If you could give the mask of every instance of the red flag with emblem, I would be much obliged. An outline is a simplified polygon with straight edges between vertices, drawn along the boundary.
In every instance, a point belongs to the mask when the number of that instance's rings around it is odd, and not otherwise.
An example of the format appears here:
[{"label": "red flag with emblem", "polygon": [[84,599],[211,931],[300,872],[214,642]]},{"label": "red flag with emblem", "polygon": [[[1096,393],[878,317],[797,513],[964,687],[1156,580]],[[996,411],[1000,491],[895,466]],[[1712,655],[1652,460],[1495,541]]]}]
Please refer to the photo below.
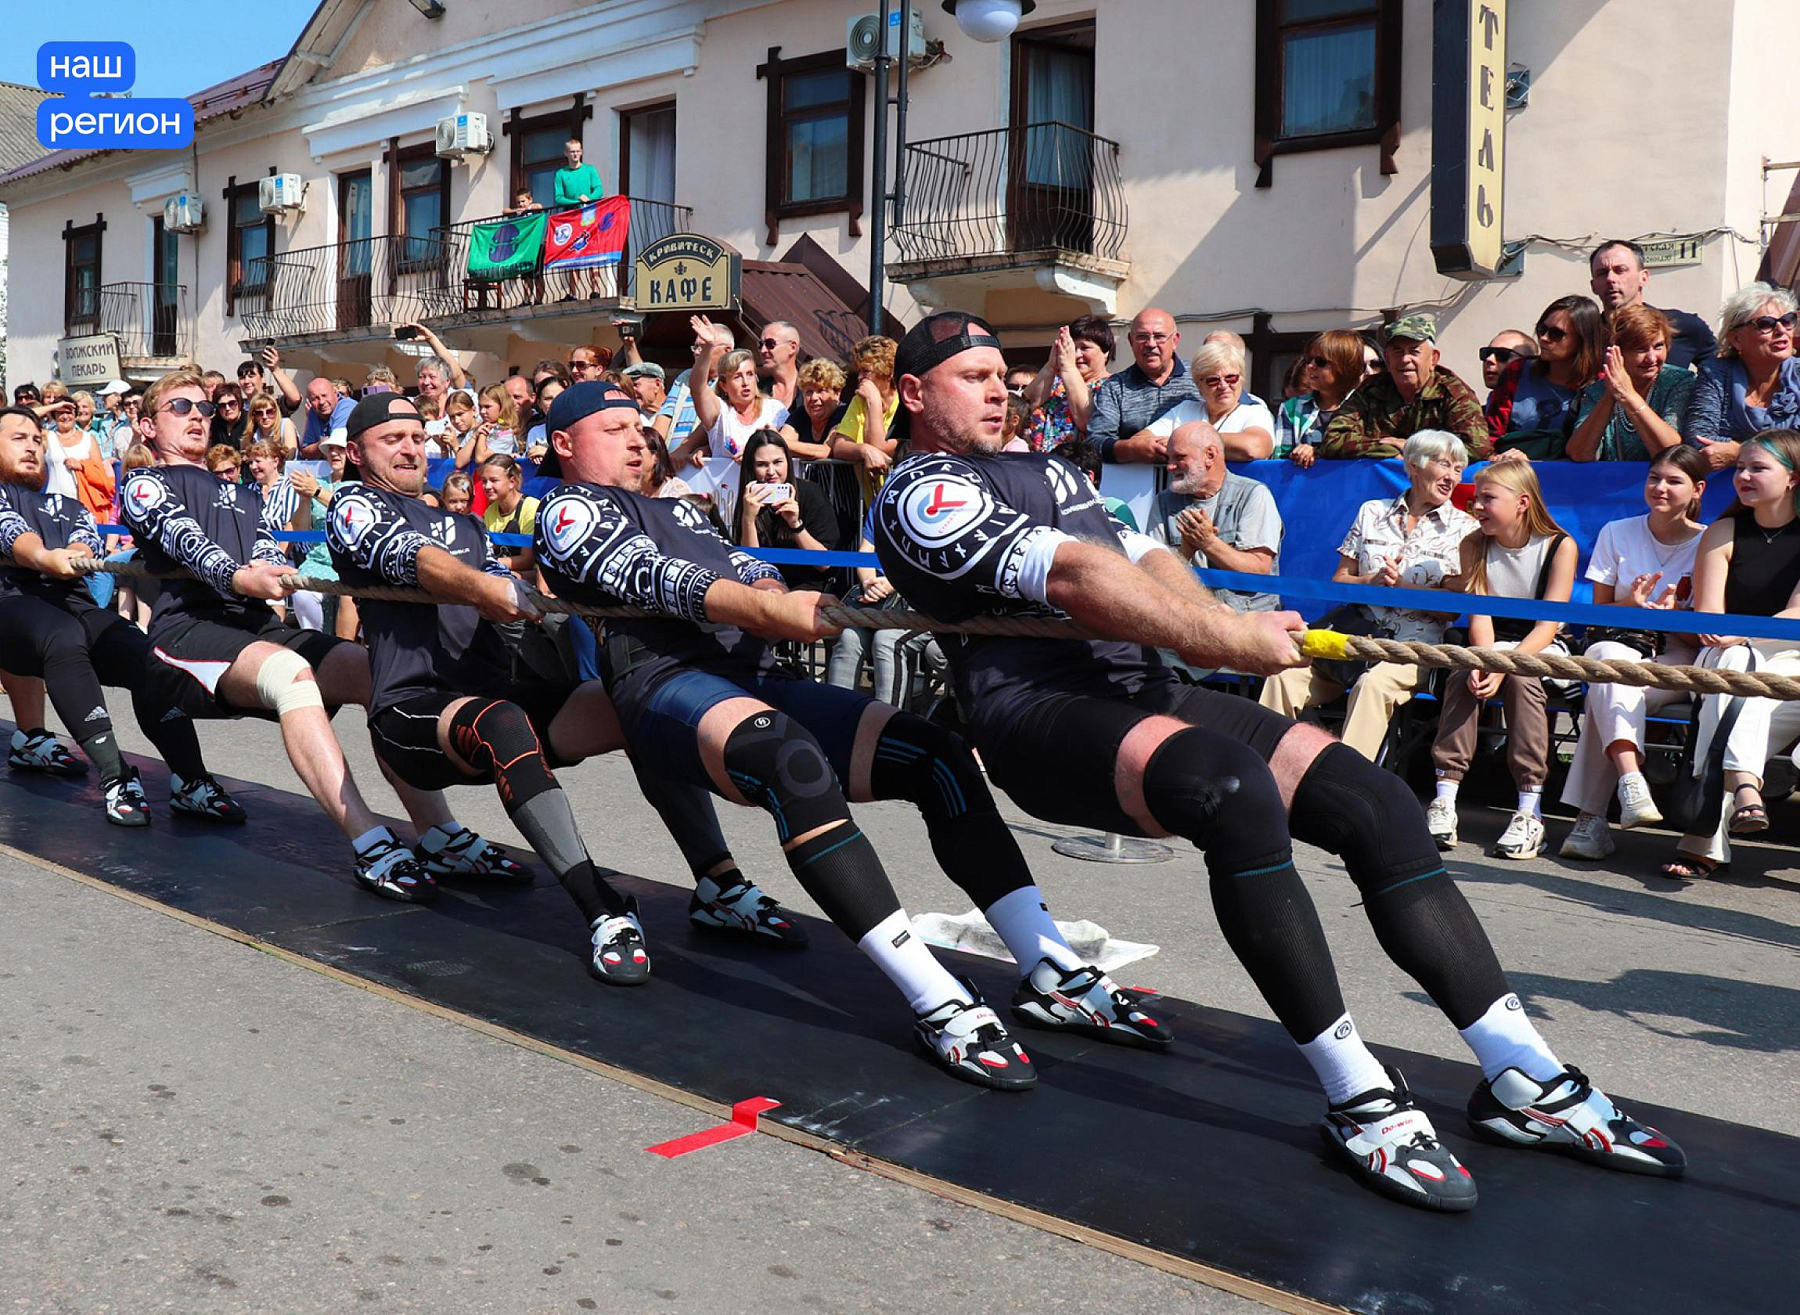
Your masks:
[{"label": "red flag with emblem", "polygon": [[629,225],[629,197],[615,196],[597,202],[550,214],[545,241],[543,268],[547,271],[568,270],[616,265],[621,261]]}]

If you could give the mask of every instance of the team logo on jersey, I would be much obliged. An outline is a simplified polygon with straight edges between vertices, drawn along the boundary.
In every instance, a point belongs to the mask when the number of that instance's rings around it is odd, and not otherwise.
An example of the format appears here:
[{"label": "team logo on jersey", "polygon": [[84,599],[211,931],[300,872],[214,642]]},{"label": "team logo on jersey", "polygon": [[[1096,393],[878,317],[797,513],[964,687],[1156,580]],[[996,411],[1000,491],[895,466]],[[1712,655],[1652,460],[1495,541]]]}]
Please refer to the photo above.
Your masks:
[{"label": "team logo on jersey", "polygon": [[449,516],[433,522],[428,527],[430,536],[440,544],[449,545],[452,541],[454,530],[454,522]]},{"label": "team logo on jersey", "polygon": [[594,527],[595,515],[592,507],[580,498],[570,497],[554,500],[540,517],[539,524],[544,530],[551,548],[558,556],[567,556],[574,548]]},{"label": "team logo on jersey", "polygon": [[696,505],[683,499],[673,499],[671,508],[676,519],[689,529],[702,530],[709,528],[709,523],[705,514]]},{"label": "team logo on jersey", "polygon": [[237,498],[239,486],[231,484],[221,483],[215,496],[215,506],[224,510],[241,511]]},{"label": "team logo on jersey", "polygon": [[940,543],[956,537],[986,519],[992,513],[992,501],[984,489],[962,475],[945,474],[920,478],[900,494],[900,516],[909,533],[924,543]]},{"label": "team logo on jersey", "polygon": [[331,511],[332,522],[337,537],[350,548],[355,548],[363,537],[377,524],[378,518],[374,509],[365,500],[351,497],[339,497],[334,501]]},{"label": "team logo on jersey", "polygon": [[1077,479],[1085,481],[1085,477],[1064,461],[1058,459],[1046,463],[1046,472],[1054,498],[1059,506],[1065,506],[1076,501],[1081,489]]},{"label": "team logo on jersey", "polygon": [[144,514],[166,501],[167,494],[161,480],[152,476],[140,475],[127,482],[124,498],[127,504],[138,514]]}]

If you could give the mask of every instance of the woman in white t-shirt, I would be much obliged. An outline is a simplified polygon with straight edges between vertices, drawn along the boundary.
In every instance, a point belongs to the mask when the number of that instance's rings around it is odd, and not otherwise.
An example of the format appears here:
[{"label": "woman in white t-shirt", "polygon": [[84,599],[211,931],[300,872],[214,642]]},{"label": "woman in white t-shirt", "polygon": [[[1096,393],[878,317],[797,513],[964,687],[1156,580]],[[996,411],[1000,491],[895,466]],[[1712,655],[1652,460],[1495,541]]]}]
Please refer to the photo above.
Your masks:
[{"label": "woman in white t-shirt", "polygon": [[[729,349],[730,333],[700,317],[694,317],[697,342],[694,373],[702,373],[723,350],[723,359],[719,361],[715,389],[699,388],[692,395],[699,431],[705,432],[709,455],[740,461],[749,437],[764,428],[779,431],[786,442],[798,442],[798,434],[787,424],[788,408],[777,400],[760,394],[756,354],[746,349]],[[705,459],[696,451],[696,464]]]},{"label": "woman in white t-shirt", "polygon": [[1275,419],[1268,407],[1245,392],[1245,356],[1234,344],[1223,341],[1206,342],[1194,355],[1189,367],[1202,402],[1182,401],[1150,426],[1150,430],[1166,436],[1183,424],[1204,419],[1219,433],[1228,462],[1264,459],[1273,452]]},{"label": "woman in white t-shirt", "polygon": [[[1648,468],[1645,491],[1649,513],[1608,523],[1601,529],[1587,573],[1597,605],[1664,610],[1689,608],[1695,557],[1703,531],[1698,516],[1709,464],[1697,449],[1677,445],[1659,454]],[[1678,691],[1599,683],[1588,686],[1581,732],[1561,800],[1580,812],[1559,853],[1564,857],[1601,860],[1615,849],[1605,814],[1615,791],[1619,802],[1621,830],[1650,825],[1663,820],[1642,773],[1646,714],[1683,697]],[[1590,629],[1584,655],[1603,660],[1652,661],[1673,666],[1694,662],[1699,644],[1693,636],[1633,630],[1624,619],[1619,628]]]}]

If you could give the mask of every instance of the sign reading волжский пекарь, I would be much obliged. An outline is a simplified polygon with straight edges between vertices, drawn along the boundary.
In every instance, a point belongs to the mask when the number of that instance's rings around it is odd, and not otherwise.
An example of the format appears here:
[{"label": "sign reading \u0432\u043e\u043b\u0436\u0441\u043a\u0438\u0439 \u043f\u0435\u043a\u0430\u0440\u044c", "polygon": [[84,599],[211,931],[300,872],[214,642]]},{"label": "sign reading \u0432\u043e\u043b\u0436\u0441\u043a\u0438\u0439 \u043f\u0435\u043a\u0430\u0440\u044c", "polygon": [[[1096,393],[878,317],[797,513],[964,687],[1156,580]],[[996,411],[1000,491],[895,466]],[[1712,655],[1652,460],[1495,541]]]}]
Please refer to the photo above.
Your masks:
[{"label": "sign reading \u0432\u043e\u043b\u0436\u0441\u043a\u0438\u0439 \u043f\u0435\u043a\u0430\u0440\u044c", "polygon": [[634,272],[634,302],[641,312],[682,312],[735,309],[741,290],[742,256],[731,246],[697,234],[677,233],[655,241],[637,254]]},{"label": "sign reading \u0432\u043e\u043b\u0436\u0441\u043a\u0438\u0439 \u043f\u0435\u043a\u0430\u0440\u044c", "polygon": [[62,338],[57,343],[57,378],[71,389],[86,389],[99,387],[120,376],[118,341],[114,334],[101,334]]}]

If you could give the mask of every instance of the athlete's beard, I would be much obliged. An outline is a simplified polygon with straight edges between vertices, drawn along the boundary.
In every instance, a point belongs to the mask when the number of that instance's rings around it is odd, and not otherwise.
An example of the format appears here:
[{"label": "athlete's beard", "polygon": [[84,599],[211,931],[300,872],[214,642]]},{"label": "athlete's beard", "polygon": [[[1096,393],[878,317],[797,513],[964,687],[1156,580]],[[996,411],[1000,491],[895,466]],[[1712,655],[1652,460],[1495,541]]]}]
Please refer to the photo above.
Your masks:
[{"label": "athlete's beard", "polygon": [[29,472],[21,468],[0,469],[0,484],[21,487],[40,492],[44,488],[47,471],[47,465],[40,464],[36,472]]}]

